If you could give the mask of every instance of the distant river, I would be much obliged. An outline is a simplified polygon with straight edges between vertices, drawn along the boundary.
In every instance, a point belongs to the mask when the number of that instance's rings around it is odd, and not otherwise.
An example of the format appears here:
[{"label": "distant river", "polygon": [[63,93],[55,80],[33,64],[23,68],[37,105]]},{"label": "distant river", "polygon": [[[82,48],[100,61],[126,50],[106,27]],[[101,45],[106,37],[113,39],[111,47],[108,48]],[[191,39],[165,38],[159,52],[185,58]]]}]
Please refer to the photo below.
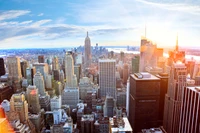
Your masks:
[{"label": "distant river", "polygon": [[[109,52],[110,51],[114,51],[116,53],[120,53],[122,51],[125,53],[131,53],[136,54],[140,54],[140,52],[138,51],[127,51],[127,49],[125,48],[107,48]],[[195,60],[200,63],[200,56],[192,55],[187,55],[184,57],[188,60],[193,60],[191,59]],[[168,57],[168,54],[166,53],[163,54],[164,57]]]}]

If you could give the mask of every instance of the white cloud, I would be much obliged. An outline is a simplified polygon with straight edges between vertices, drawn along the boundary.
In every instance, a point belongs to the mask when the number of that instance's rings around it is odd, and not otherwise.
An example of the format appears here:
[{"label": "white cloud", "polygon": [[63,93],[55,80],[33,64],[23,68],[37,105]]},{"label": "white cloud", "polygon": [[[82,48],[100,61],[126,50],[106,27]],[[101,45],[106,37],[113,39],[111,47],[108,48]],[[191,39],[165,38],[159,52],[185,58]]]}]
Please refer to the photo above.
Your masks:
[{"label": "white cloud", "polygon": [[13,19],[18,17],[21,16],[25,15],[31,12],[27,10],[10,10],[8,11],[0,12],[0,21],[5,20]]},{"label": "white cloud", "polygon": [[38,27],[44,24],[52,21],[51,19],[43,19],[45,20],[41,20],[31,24],[30,26],[34,27]]},{"label": "white cloud", "polygon": [[146,0],[135,0],[144,4],[145,4],[157,7],[164,9],[176,11],[179,11],[193,14],[200,15],[200,6],[198,5],[191,5],[184,3],[162,3],[150,2]]},{"label": "white cloud", "polygon": [[41,13],[36,16],[43,16],[45,14]]}]

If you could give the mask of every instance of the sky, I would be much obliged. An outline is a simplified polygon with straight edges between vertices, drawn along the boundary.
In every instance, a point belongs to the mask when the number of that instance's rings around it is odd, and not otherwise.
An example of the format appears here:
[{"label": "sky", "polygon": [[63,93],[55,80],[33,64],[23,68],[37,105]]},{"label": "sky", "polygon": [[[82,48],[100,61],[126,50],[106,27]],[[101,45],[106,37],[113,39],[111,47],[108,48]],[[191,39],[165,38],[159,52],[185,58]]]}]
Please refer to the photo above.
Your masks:
[{"label": "sky", "polygon": [[100,1],[92,0],[0,0],[0,49],[17,48],[30,48],[67,47],[84,45],[84,42],[87,30],[93,46],[97,43],[101,46],[111,46],[120,45],[139,46],[140,44],[141,36],[145,36],[145,26],[146,28],[146,37],[156,43],[160,47],[175,47],[177,33],[179,40],[179,46],[195,47],[200,46],[200,0],[98,0]]}]

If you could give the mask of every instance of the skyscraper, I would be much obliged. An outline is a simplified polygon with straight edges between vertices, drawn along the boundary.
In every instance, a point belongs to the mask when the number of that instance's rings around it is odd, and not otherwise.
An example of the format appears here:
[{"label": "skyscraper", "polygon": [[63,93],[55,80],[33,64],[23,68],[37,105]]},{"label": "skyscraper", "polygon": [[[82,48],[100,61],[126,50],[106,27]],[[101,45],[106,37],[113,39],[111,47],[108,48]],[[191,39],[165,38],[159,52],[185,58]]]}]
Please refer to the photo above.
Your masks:
[{"label": "skyscraper", "polygon": [[165,96],[165,103],[163,121],[163,127],[166,132],[173,133],[178,133],[180,124],[181,110],[181,105],[183,101],[183,97],[184,89],[187,85],[186,79],[187,75],[187,69],[184,63],[185,61],[185,52],[183,51],[179,51],[178,46],[178,36],[176,42],[176,47],[174,51],[170,51],[168,61],[166,66],[166,70],[169,75],[169,79],[168,86],[167,94]]},{"label": "skyscraper", "polygon": [[[28,104],[26,100],[25,99],[25,95],[21,93],[17,94],[13,94],[10,100],[10,112],[13,113],[11,112],[15,112],[19,114],[19,116],[20,122],[25,123],[26,120],[27,122],[28,118]],[[11,114],[9,115],[12,116]]]},{"label": "skyscraper", "polygon": [[163,126],[166,132],[173,133],[178,133],[180,121],[181,106],[182,100],[183,90],[185,86],[186,88],[186,82],[187,70],[185,64],[177,62],[178,63],[174,63],[169,74],[169,82],[167,94],[165,96],[165,102],[164,113],[164,117]]},{"label": "skyscraper", "polygon": [[200,98],[200,88],[198,87],[185,87],[184,90],[183,100],[181,108],[181,116],[179,129],[179,133],[199,133],[200,131]]},{"label": "skyscraper", "polygon": [[70,52],[67,52],[65,56],[65,67],[66,81],[66,87],[77,87],[77,79],[75,74],[74,73],[74,63],[72,55]]},{"label": "skyscraper", "polygon": [[116,70],[115,66],[116,62],[115,60],[105,59],[100,59],[99,62],[99,68],[98,66],[99,70],[99,80],[100,92],[100,96],[102,97],[106,97],[106,95],[113,96],[111,97],[116,98],[116,78],[115,76]]},{"label": "skyscraper", "polygon": [[39,55],[38,58],[38,62],[40,63],[44,63],[44,55]]},{"label": "skyscraper", "polygon": [[22,77],[26,78],[26,70],[28,67],[28,62],[24,60],[25,61],[20,62],[21,69],[22,75]]},{"label": "skyscraper", "polygon": [[9,78],[12,83],[11,83],[14,87],[14,91],[21,91],[21,86],[20,81],[22,77],[20,63],[20,58],[18,57],[8,57],[7,60],[7,64],[9,72]]},{"label": "skyscraper", "polygon": [[41,110],[39,102],[39,97],[38,88],[37,90],[36,86],[31,86],[29,85],[27,89],[27,93],[26,91],[27,95],[28,107],[30,113],[34,114],[38,114],[40,111]]},{"label": "skyscraper", "polygon": [[44,96],[45,94],[45,88],[44,81],[43,77],[40,72],[37,72],[34,76],[34,77],[33,81],[35,86],[37,87],[35,88],[38,88],[40,96]]},{"label": "skyscraper", "polygon": [[56,57],[53,57],[52,62],[52,70],[59,70],[59,66],[58,57],[54,56]]},{"label": "skyscraper", "polygon": [[89,67],[91,62],[92,57],[91,56],[91,43],[90,39],[88,35],[88,31],[87,34],[87,35],[85,39],[84,52],[84,56],[85,68]]},{"label": "skyscraper", "polygon": [[4,75],[5,73],[5,72],[4,59],[2,58],[0,58],[0,76]]},{"label": "skyscraper", "polygon": [[148,73],[142,73],[140,74],[144,77],[142,78],[138,78],[135,73],[130,76],[130,83],[129,110],[129,120],[131,125],[133,129],[133,133],[137,133],[141,131],[141,129],[156,127],[160,126],[158,122],[159,122],[159,105],[160,85],[160,79]]}]

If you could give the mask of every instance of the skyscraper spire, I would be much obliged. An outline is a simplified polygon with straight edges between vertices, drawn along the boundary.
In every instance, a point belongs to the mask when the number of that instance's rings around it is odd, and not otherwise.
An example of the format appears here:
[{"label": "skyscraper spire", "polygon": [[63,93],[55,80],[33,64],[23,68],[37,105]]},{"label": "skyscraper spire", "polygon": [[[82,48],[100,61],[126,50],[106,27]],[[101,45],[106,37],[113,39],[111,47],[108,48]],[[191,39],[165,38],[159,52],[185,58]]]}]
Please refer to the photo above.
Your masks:
[{"label": "skyscraper spire", "polygon": [[146,23],[145,25],[145,39],[146,37]]},{"label": "skyscraper spire", "polygon": [[88,36],[88,30],[87,32],[87,38]]},{"label": "skyscraper spire", "polygon": [[176,51],[178,51],[178,34],[177,32],[176,44]]}]

